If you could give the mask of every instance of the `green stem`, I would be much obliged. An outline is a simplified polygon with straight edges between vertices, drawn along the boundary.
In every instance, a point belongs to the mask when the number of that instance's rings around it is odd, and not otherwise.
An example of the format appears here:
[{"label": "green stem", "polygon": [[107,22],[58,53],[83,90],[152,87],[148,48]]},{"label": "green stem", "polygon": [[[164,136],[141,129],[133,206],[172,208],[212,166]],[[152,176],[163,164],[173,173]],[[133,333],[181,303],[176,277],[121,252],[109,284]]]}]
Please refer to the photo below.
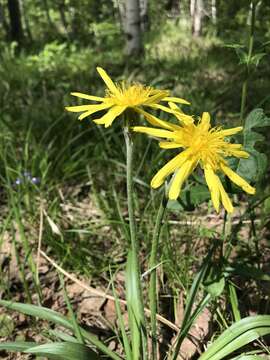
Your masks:
[{"label": "green stem", "polygon": [[143,351],[145,352],[147,346],[146,331],[146,325],[144,311],[141,282],[141,275],[139,261],[139,247],[136,230],[133,201],[133,152],[133,146],[132,135],[128,127],[124,127],[124,135],[126,147],[126,159],[127,191],[129,221],[130,237],[132,252],[134,268],[134,272],[136,277],[136,282],[137,292],[139,295],[139,301],[141,324],[139,324],[141,329],[142,343]]},{"label": "green stem", "polygon": [[241,105],[240,116],[241,123],[244,124],[244,117],[246,105],[247,95],[248,81],[250,73],[250,67],[253,50],[254,41],[255,23],[256,8],[256,4],[254,0],[251,0],[250,7],[251,5],[251,20],[249,38],[248,56],[246,66],[246,74],[245,79],[242,86]]},{"label": "green stem", "polygon": [[151,319],[152,345],[152,359],[155,360],[157,359],[157,322],[156,318],[157,310],[157,290],[156,285],[157,281],[156,270],[155,266],[157,265],[157,254],[159,241],[162,225],[163,220],[166,210],[167,203],[165,201],[165,192],[162,197],[156,219],[153,235],[151,252],[149,266],[151,270],[150,281],[149,300],[150,304]]}]

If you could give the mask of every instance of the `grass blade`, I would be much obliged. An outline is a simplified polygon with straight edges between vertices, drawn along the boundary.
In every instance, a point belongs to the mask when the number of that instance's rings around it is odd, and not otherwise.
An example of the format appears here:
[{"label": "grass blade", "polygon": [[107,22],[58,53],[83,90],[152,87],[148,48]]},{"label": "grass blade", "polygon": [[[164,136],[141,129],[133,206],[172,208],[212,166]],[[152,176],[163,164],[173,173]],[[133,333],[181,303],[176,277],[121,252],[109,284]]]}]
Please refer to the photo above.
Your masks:
[{"label": "grass blade", "polygon": [[239,309],[239,307],[237,295],[234,285],[231,283],[229,283],[229,296],[232,308],[234,318],[235,322],[240,321],[241,319],[241,315]]},{"label": "grass blade", "polygon": [[139,298],[140,298],[140,294],[138,294],[136,281],[137,281],[135,272],[134,271],[134,255],[131,250],[128,255],[126,273],[126,284],[127,302],[129,325],[131,333],[131,340],[132,346],[133,360],[137,360],[140,359],[141,349],[141,331],[143,331],[142,326],[143,323],[141,318]]},{"label": "grass blade", "polygon": [[100,358],[95,352],[88,347],[84,345],[80,344],[64,342],[57,343],[49,343],[36,346],[30,348],[23,352],[34,354],[41,356],[45,356],[48,358],[63,360],[75,360],[73,359],[80,360],[99,360]]},{"label": "grass blade", "polygon": [[196,317],[199,315],[198,308],[201,312],[207,304],[211,297],[207,295],[197,307],[192,315],[192,309],[199,289],[203,282],[208,270],[212,254],[215,248],[215,244],[212,249],[203,263],[201,269],[195,277],[188,295],[182,323],[181,329],[177,337],[176,344],[173,353],[173,360],[176,360],[182,343]]},{"label": "grass blade", "polygon": [[115,307],[119,324],[123,341],[123,346],[125,351],[126,359],[129,360],[133,360],[133,359],[131,348],[129,342],[129,340],[126,332],[122,314],[121,311],[119,300],[117,294],[115,290],[114,284],[114,280],[112,275],[110,272],[111,278],[113,294],[115,299]]},{"label": "grass blade", "polygon": [[[0,305],[12,310],[14,310],[24,314],[45,320],[50,321],[54,323],[62,326],[73,331],[73,325],[71,321],[70,321],[62,315],[53,310],[38,306],[29,304],[18,303],[4,300],[0,300]],[[109,356],[115,360],[120,360],[121,358],[115,353],[106,346],[93,335],[88,332],[80,327],[80,331],[84,339],[88,340],[92,344],[105,354]]]},{"label": "grass blade", "polygon": [[259,315],[245,318],[235,323],[227,329],[220,335],[218,339],[213,342],[205,352],[200,356],[199,360],[219,360],[242,347],[250,342],[255,340],[260,337],[270,333],[270,315]]},{"label": "grass blade", "polygon": [[18,352],[23,352],[32,347],[36,345],[36,343],[32,342],[28,342],[18,341],[16,342],[1,342],[0,344],[0,348],[1,352],[2,350]]}]

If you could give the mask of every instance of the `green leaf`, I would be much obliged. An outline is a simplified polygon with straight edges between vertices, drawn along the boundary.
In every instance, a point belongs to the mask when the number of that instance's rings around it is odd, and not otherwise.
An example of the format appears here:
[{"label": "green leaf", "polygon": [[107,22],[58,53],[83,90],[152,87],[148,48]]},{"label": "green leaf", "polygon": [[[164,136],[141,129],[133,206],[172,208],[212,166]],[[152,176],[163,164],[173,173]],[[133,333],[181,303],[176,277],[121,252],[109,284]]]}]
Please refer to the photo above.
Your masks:
[{"label": "green leaf", "polygon": [[96,360],[101,359],[95,352],[88,347],[84,345],[77,343],[60,342],[58,343],[49,343],[36,346],[29,348],[23,352],[28,353],[35,354],[41,356],[45,356],[48,358],[63,360],[87,360],[91,359],[92,360]]},{"label": "green leaf", "polygon": [[14,324],[13,320],[9,315],[5,314],[1,314],[0,317],[0,336],[3,337],[11,335],[14,329]]},{"label": "green leaf", "polygon": [[4,342],[0,344],[0,350],[3,350],[15,352],[21,352],[34,354],[40,356],[45,356],[50,359],[61,360],[90,360],[99,360],[100,358],[96,353],[87,346],[76,343],[62,342],[48,343],[40,345],[32,342]]},{"label": "green leaf", "polygon": [[263,109],[257,108],[259,109],[254,109],[247,117],[245,121],[244,132],[244,136],[245,134],[245,132],[251,130],[252,128],[256,128],[261,127],[270,126],[270,118],[267,117],[264,113]]},{"label": "green leaf", "polygon": [[188,333],[192,325],[199,314],[200,314],[210,301],[211,297],[209,294],[202,299],[193,312],[192,312],[200,286],[202,285],[204,281],[210,265],[211,263],[211,257],[216,247],[215,243],[212,248],[209,252],[202,265],[201,268],[194,278],[193,282],[187,297],[182,323],[181,330],[178,334],[176,339],[172,357],[173,360],[177,360],[181,345]]},{"label": "green leaf", "polygon": [[253,55],[250,60],[250,64],[255,65],[257,67],[259,64],[261,60],[266,54],[267,53],[258,53],[254,55]]},{"label": "green leaf", "polygon": [[270,119],[264,113],[262,109],[254,109],[246,118],[244,127],[243,132],[243,142],[244,148],[250,155],[248,159],[240,159],[237,169],[237,173],[248,181],[251,182],[256,182],[263,178],[267,167],[267,159],[266,155],[255,148],[258,143],[266,141],[264,135],[253,130],[259,128],[270,126]]},{"label": "green leaf", "polygon": [[210,199],[210,195],[208,187],[204,185],[195,185],[190,189],[190,193],[191,203],[195,205],[198,205],[207,200]]},{"label": "green leaf", "polygon": [[235,323],[223,332],[208,348],[200,357],[199,360],[220,360],[237,350],[251,342],[265,335],[270,334],[270,315],[259,315],[257,316],[251,316],[243,319]]},{"label": "green leaf", "polygon": [[226,269],[229,273],[233,272],[235,274],[243,276],[247,278],[251,278],[262,281],[270,281],[270,275],[269,275],[265,273],[260,269],[244,264],[237,264],[235,265],[234,265],[230,268]]},{"label": "green leaf", "polygon": [[23,352],[28,349],[36,345],[37,344],[33,342],[29,342],[17,341],[15,342],[1,342],[0,344],[0,348],[1,352],[2,350],[18,352]]},{"label": "green leaf", "polygon": [[203,284],[205,289],[212,297],[216,297],[222,294],[223,291],[225,286],[225,278],[223,270],[223,265],[222,263],[218,263],[210,262],[208,268]]},{"label": "green leaf", "polygon": [[111,269],[110,272],[110,274],[112,286],[113,293],[115,300],[115,307],[118,321],[122,337],[123,341],[123,345],[125,352],[126,358],[127,360],[131,360],[133,359],[132,352],[131,350],[129,341],[125,327],[123,316],[121,310],[119,299],[116,292],[114,284],[114,279],[111,273]]},{"label": "green leaf", "polygon": [[[69,320],[62,315],[53,310],[38,306],[29,304],[18,303],[4,300],[0,300],[0,305],[12,310],[13,310],[38,318],[49,321],[62,326],[73,331],[74,331],[73,325],[72,321]],[[96,337],[80,327],[80,330],[83,337],[95,346],[101,351],[115,360],[119,360],[121,359],[116,353],[112,351],[100,341]]]},{"label": "green leaf", "polygon": [[128,318],[131,335],[132,350],[133,358],[135,360],[140,359],[141,347],[141,328],[143,322],[141,318],[140,307],[140,295],[138,291],[136,275],[134,271],[136,261],[134,252],[131,250],[128,255],[126,273],[126,294],[127,298]]},{"label": "green leaf", "polygon": [[205,284],[205,288],[208,293],[213,297],[216,297],[222,294],[223,291],[225,286],[225,277],[222,275],[221,275],[211,282]]},{"label": "green leaf", "polygon": [[245,149],[249,154],[250,155],[248,159],[242,159],[240,160],[238,165],[237,172],[240,176],[244,177],[248,182],[256,182],[263,178],[264,175],[267,168],[267,156],[264,154],[254,149],[245,147]]}]

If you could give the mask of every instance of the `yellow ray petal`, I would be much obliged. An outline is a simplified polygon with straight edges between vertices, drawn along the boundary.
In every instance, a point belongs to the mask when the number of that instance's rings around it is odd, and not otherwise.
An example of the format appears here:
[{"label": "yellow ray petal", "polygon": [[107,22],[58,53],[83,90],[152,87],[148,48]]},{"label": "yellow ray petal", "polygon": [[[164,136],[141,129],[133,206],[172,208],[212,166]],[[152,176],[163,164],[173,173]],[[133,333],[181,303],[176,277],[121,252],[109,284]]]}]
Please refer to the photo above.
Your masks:
[{"label": "yellow ray petal", "polygon": [[194,123],[194,119],[190,115],[186,115],[177,105],[171,102],[169,102],[169,105],[172,110],[174,110],[174,114],[178,120],[179,120],[181,124],[189,125]]},{"label": "yellow ray petal", "polygon": [[177,172],[175,176],[172,181],[172,183],[169,190],[169,199],[172,200],[176,200],[178,197],[180,193],[182,186],[184,182],[193,170],[194,166],[194,160],[187,160],[187,161],[183,163],[183,164]]},{"label": "yellow ray petal", "polygon": [[104,104],[98,104],[96,105],[85,105],[77,106],[65,107],[66,110],[72,112],[92,111],[95,112],[101,110],[106,109],[112,105]]},{"label": "yellow ray petal", "polygon": [[155,126],[159,126],[165,129],[172,130],[181,130],[181,127],[163,120],[161,120],[145,111],[139,108],[134,108],[134,110],[143,115],[150,124]]},{"label": "yellow ray petal", "polygon": [[143,133],[157,137],[169,139],[175,139],[179,138],[179,135],[178,135],[174,132],[166,130],[153,128],[147,127],[143,127],[135,126],[134,128],[133,126],[133,131]]},{"label": "yellow ray petal", "polygon": [[71,95],[84,99],[86,99],[96,101],[104,101],[104,98],[90,95],[78,92],[72,92]]},{"label": "yellow ray petal", "polygon": [[207,112],[203,112],[201,120],[198,126],[203,131],[208,131],[210,127],[210,114]]},{"label": "yellow ray petal", "polygon": [[181,167],[183,163],[187,160],[188,153],[185,151],[179,154],[169,161],[166,165],[161,168],[153,178],[151,182],[151,187],[153,188],[157,188],[163,184],[167,176],[174,172],[177,168]]},{"label": "yellow ray petal", "polygon": [[222,171],[230,178],[230,180],[240,187],[246,192],[249,194],[255,194],[256,191],[254,187],[250,186],[246,181],[231,169],[227,166],[225,164],[221,164],[220,166]]},{"label": "yellow ray petal", "polygon": [[161,110],[165,112],[167,112],[173,114],[174,114],[174,111],[168,107],[158,104],[149,104],[146,106],[152,107],[150,108]]},{"label": "yellow ray petal", "polygon": [[229,156],[232,156],[240,158],[249,158],[250,154],[245,151],[241,150],[232,150],[228,149]]},{"label": "yellow ray petal", "polygon": [[159,144],[160,148],[167,149],[171,149],[183,147],[184,146],[178,143],[169,141],[170,142],[163,141],[161,142],[159,142]]},{"label": "yellow ray petal", "polygon": [[168,91],[164,90],[157,90],[157,92],[149,97],[144,103],[145,105],[149,104],[156,103],[163,100],[166,96],[168,93]]},{"label": "yellow ray petal", "polygon": [[164,100],[162,101],[165,101],[177,103],[183,104],[190,105],[190,102],[187,101],[181,98],[175,97],[166,97],[162,99]]},{"label": "yellow ray petal", "polygon": [[210,191],[210,193],[213,205],[216,211],[219,212],[220,200],[220,196],[219,183],[217,179],[217,175],[214,172],[211,166],[210,167],[209,165],[204,168],[204,172],[207,185]]},{"label": "yellow ray petal", "polygon": [[93,105],[83,105],[79,106],[71,106],[65,107],[66,110],[70,112],[76,112],[89,111]]},{"label": "yellow ray petal", "polygon": [[230,199],[223,186],[219,178],[217,176],[219,184],[219,189],[221,197],[221,200],[223,205],[225,209],[228,213],[232,213],[234,209]]},{"label": "yellow ray petal", "polygon": [[118,94],[119,92],[119,91],[114,83],[109,76],[105,70],[100,67],[97,67],[97,70],[99,74],[107,86],[110,91],[115,94]]},{"label": "yellow ray petal", "polygon": [[124,106],[115,106],[111,108],[102,118],[93,120],[96,124],[104,124],[106,128],[107,127],[110,126],[115,119],[117,117],[123,113],[125,111],[126,107]]},{"label": "yellow ray petal", "polygon": [[234,128],[233,128],[222,130],[219,132],[220,135],[225,137],[226,136],[230,136],[235,134],[243,130],[243,127],[236,127]]}]

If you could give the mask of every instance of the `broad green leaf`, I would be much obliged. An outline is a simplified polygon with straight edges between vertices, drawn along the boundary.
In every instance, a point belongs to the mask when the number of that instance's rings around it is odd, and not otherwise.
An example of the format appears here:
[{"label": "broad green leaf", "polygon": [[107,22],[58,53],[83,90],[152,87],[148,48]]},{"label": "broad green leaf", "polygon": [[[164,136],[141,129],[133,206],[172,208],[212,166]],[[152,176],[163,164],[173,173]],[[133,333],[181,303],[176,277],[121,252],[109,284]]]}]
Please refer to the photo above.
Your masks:
[{"label": "broad green leaf", "polygon": [[[240,355],[231,359],[232,360],[262,360],[266,358],[261,356],[255,355],[248,355],[242,354],[244,355]],[[262,355],[264,355],[263,353]]]},{"label": "broad green leaf", "polygon": [[203,185],[194,185],[190,190],[190,199],[192,204],[197,205],[198,205],[207,200],[210,199],[210,195],[208,187]]},{"label": "broad green leaf", "polygon": [[4,342],[0,344],[0,350],[4,350],[14,352],[18,352],[29,353],[34,354],[40,356],[45,356],[49,359],[62,360],[88,360],[90,359],[97,360],[101,358],[92,350],[87,346],[76,343],[62,342],[48,343],[39,345],[39,344],[31,342]]},{"label": "broad green leaf", "polygon": [[101,359],[95,352],[88,347],[84,345],[77,343],[60,342],[58,343],[49,343],[36,346],[29,348],[23,352],[28,353],[35,354],[41,356],[45,356],[50,359],[51,358],[56,358],[60,360],[87,360],[91,359],[92,360],[96,360]]},{"label": "broad green leaf", "polygon": [[[73,331],[74,331],[72,321],[69,320],[62,315],[53,310],[38,306],[29,304],[18,303],[4,300],[0,300],[0,305],[12,310],[14,310],[36,318],[38,318],[49,321],[62,326]],[[105,354],[116,360],[120,360],[120,357],[106,346],[93,335],[88,332],[82,328],[80,328],[81,333],[84,338],[97,347],[101,351]]]},{"label": "broad green leaf", "polygon": [[225,286],[225,276],[224,276],[222,263],[216,264],[217,263],[212,263],[211,265],[210,263],[203,283],[203,284],[206,290],[212,297],[216,297],[222,294],[223,291]]},{"label": "broad green leaf", "polygon": [[37,344],[33,342],[29,342],[17,341],[15,342],[1,342],[0,344],[0,348],[1,352],[2,350],[18,352],[23,352],[28,349],[36,345]]},{"label": "broad green leaf", "polygon": [[200,357],[199,360],[220,360],[237,350],[260,337],[270,333],[270,315],[259,315],[245,318],[235,323],[223,332],[208,348]]},{"label": "broad green leaf", "polygon": [[241,159],[238,166],[237,173],[248,181],[250,182],[253,181],[255,182],[260,180],[264,175],[267,168],[267,158],[265,154],[261,153],[253,148],[245,148],[245,149],[249,154],[250,155],[248,159]]},{"label": "broad green leaf", "polygon": [[247,117],[245,121],[244,132],[253,129],[251,128],[256,128],[261,127],[270,126],[270,118],[267,117],[264,113],[263,109],[257,108],[259,109],[254,109]]},{"label": "broad green leaf", "polygon": [[264,135],[255,131],[254,129],[263,127],[270,126],[270,119],[264,113],[262,109],[254,109],[247,117],[245,121],[243,133],[243,142],[244,148],[250,155],[248,159],[240,159],[238,164],[237,173],[248,181],[253,182],[259,181],[264,175],[267,167],[267,159],[266,155],[255,148],[258,143],[262,143],[265,139]]},{"label": "broad green leaf", "polygon": [[225,277],[222,275],[218,277],[214,280],[213,278],[212,282],[206,282],[204,286],[206,290],[212,297],[216,297],[222,294],[223,291],[225,286]]}]

